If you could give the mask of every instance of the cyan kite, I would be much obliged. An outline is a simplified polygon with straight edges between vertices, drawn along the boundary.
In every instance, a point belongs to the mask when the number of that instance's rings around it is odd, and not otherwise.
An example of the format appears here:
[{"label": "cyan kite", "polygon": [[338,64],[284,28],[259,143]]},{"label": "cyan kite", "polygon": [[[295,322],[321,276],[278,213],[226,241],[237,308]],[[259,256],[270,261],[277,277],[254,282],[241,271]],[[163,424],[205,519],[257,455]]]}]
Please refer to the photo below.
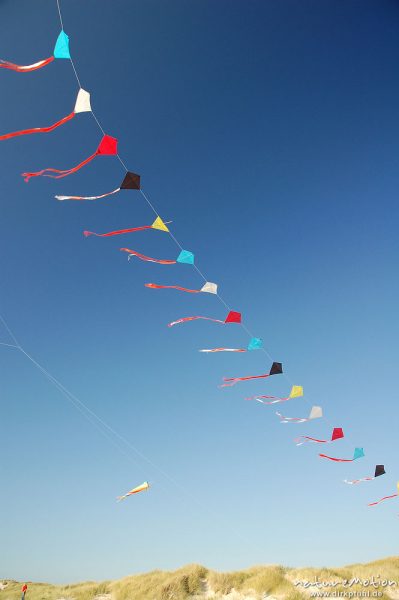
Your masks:
[{"label": "cyan kite", "polygon": [[62,30],[57,38],[54,50],[53,55],[46,59],[42,60],[30,65],[22,66],[0,59],[0,68],[3,68],[13,70],[22,73],[30,72],[44,67],[52,62],[55,58],[62,59],[69,59],[71,58],[69,50],[69,36]]}]

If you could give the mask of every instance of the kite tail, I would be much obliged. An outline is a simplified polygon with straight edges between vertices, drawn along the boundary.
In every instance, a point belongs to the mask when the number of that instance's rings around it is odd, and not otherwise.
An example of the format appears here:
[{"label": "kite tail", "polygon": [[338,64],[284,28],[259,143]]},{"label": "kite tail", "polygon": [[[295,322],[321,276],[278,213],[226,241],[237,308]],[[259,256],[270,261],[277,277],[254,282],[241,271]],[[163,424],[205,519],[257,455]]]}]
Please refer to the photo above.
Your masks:
[{"label": "kite tail", "polygon": [[267,378],[271,375],[268,374],[264,374],[266,375],[250,376],[245,377],[229,378],[223,378],[224,383],[219,386],[220,387],[229,387],[234,385],[239,382],[245,381],[262,378]]},{"label": "kite tail", "polygon": [[23,73],[26,72],[30,72],[41,68],[46,66],[54,60],[54,55],[48,58],[40,61],[31,65],[22,66],[12,63],[8,61],[0,60],[0,68],[3,68],[12,70]]},{"label": "kite tail", "polygon": [[344,483],[351,485],[360,484],[358,483],[364,482],[371,481],[375,479],[375,477],[366,477],[364,478],[363,478],[355,480],[344,480],[343,479]]},{"label": "kite tail", "polygon": [[386,500],[391,499],[399,496],[397,495],[399,494],[395,494],[393,495],[384,497],[377,501],[372,503],[368,504],[368,506],[373,506],[377,505]]},{"label": "kite tail", "polygon": [[176,264],[176,261],[168,260],[157,259],[146,256],[139,253],[133,250],[126,248],[122,248],[119,250],[129,253],[129,255],[128,259],[130,260],[131,256],[135,256],[141,260],[149,262],[153,262],[155,263],[168,265],[171,264]]},{"label": "kite tail", "polygon": [[207,317],[199,316],[194,316],[190,317],[182,318],[168,324],[168,327],[171,327],[177,324],[178,324],[195,320],[207,320],[223,324],[225,323],[224,321]]},{"label": "kite tail", "polygon": [[296,445],[299,446],[305,444],[308,440],[308,442],[319,443],[329,443],[329,440],[322,440],[314,438],[307,436],[302,436],[300,437],[295,439]]},{"label": "kite tail", "polygon": [[119,192],[121,188],[117,188],[111,192],[96,196],[87,196],[83,197],[77,196],[66,196],[56,195],[55,198],[60,201],[69,200],[95,200],[103,198]]},{"label": "kite tail", "polygon": [[178,286],[173,285],[169,286],[160,285],[152,283],[146,283],[145,286],[146,287],[153,289],[174,289],[185,292],[190,293],[200,293],[201,290],[194,290]]},{"label": "kite tail", "polygon": [[281,414],[277,412],[276,411],[276,415],[280,418],[280,422],[283,423],[291,423],[289,422],[296,423],[302,423],[307,421],[310,419],[304,418],[298,418],[290,417],[286,417]]},{"label": "kite tail", "polygon": [[[27,173],[23,173],[22,175],[24,178],[25,182],[29,182],[31,177],[44,176],[59,179],[67,176],[76,172],[93,160],[97,156],[98,152],[97,151],[76,166],[70,169],[66,170],[60,170],[51,168],[47,168],[37,172]],[[49,173],[58,173],[58,175],[52,175]]]},{"label": "kite tail", "polygon": [[38,133],[45,133],[50,132],[72,119],[75,115],[74,111],[67,116],[61,119],[52,125],[48,127],[38,128],[33,128],[14,132],[0,136],[0,141],[23,135]]},{"label": "kite tail", "polygon": [[328,456],[324,454],[319,454],[319,457],[323,458],[336,462],[352,462],[355,460],[353,459],[342,459]]},{"label": "kite tail", "polygon": [[[262,395],[263,396],[254,396],[246,398],[244,399],[248,401],[255,400],[265,405],[273,405],[273,404],[285,402],[291,399],[290,397],[283,398],[279,397]],[[272,401],[267,402],[263,401],[263,399],[269,399]]]},{"label": "kite tail", "polygon": [[99,234],[94,232],[88,231],[84,231],[83,233],[85,237],[93,236],[102,237],[108,237],[134,232],[153,228],[150,226],[140,226],[142,227],[133,228],[118,230],[102,234]]},{"label": "kite tail", "polygon": [[199,352],[207,353],[226,352],[238,352],[240,353],[248,351],[245,349],[230,348],[226,348],[222,347],[223,348],[204,349],[200,349]]}]

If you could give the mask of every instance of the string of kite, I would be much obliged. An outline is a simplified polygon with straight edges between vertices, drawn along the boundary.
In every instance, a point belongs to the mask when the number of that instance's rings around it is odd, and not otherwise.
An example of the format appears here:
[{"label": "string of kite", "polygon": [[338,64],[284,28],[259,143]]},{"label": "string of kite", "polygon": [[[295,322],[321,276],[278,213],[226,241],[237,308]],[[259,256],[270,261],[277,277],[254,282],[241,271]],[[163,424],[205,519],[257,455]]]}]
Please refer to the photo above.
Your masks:
[{"label": "string of kite", "polygon": [[[49,133],[73,119],[78,113],[91,112],[103,135],[97,148],[93,153],[71,168],[63,169],[48,167],[36,171],[26,172],[22,174],[26,183],[33,177],[47,177],[60,179],[73,174],[100,156],[116,156],[126,171],[123,181],[118,187],[111,191],[95,196],[61,195],[54,196],[59,201],[93,201],[112,196],[124,190],[136,190],[140,192],[147,203],[156,215],[155,221],[150,225],[131,227],[100,233],[86,230],[82,233],[86,237],[112,237],[152,229],[168,232],[180,249],[178,256],[174,259],[163,259],[150,257],[124,246],[119,250],[128,254],[128,260],[136,258],[142,261],[166,265],[191,264],[205,282],[199,289],[191,289],[175,284],[165,285],[145,282],[144,287],[155,290],[174,290],[191,294],[208,293],[215,295],[229,311],[224,319],[200,315],[182,317],[166,324],[170,328],[180,324],[196,321],[209,321],[220,324],[239,323],[251,337],[246,347],[220,347],[199,349],[199,353],[214,354],[222,352],[239,353],[262,350],[269,356],[263,345],[262,339],[252,335],[243,323],[241,313],[230,309],[218,292],[218,285],[208,281],[195,264],[194,252],[184,250],[167,226],[171,221],[163,221],[141,188],[141,176],[128,170],[118,153],[118,140],[105,133],[91,107],[90,93],[82,88],[70,53],[69,38],[64,30],[59,1],[57,3],[61,25],[61,31],[56,41],[53,54],[47,58],[29,65],[18,65],[7,60],[0,60],[0,68],[11,70],[21,73],[31,72],[49,65],[56,59],[70,59],[79,87],[73,111],[49,126],[30,128],[0,135],[0,141],[37,133]],[[261,382],[275,375],[283,374],[282,362],[273,362],[269,372],[257,375],[223,377],[221,388],[230,387],[243,382]],[[289,396],[277,396],[263,393],[247,397],[248,401],[255,401],[264,405],[273,405],[304,397],[304,391],[302,385],[292,385]],[[322,406],[311,406],[309,416],[294,417],[275,412],[281,423],[302,424],[324,417]],[[334,427],[330,438],[321,439],[304,434],[294,440],[298,446],[309,443],[328,444],[344,438],[343,428]],[[352,458],[342,458],[319,453],[319,458],[338,463],[351,463],[365,456],[363,448],[356,446]],[[348,484],[354,485],[367,481],[372,481],[385,473],[384,465],[377,465],[374,476],[343,481]],[[118,498],[118,502],[130,496],[149,489],[149,485],[146,481]],[[399,493],[399,482],[398,493],[369,504],[373,506],[391,498],[397,497]]]}]

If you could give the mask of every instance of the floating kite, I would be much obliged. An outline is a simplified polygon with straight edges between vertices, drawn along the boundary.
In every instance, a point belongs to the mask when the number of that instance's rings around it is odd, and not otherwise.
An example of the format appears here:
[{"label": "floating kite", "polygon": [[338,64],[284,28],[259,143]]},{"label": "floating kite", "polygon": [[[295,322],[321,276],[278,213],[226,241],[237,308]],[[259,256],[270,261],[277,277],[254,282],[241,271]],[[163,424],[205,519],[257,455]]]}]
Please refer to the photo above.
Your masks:
[{"label": "floating kite", "polygon": [[199,352],[206,353],[229,352],[243,353],[249,351],[263,348],[262,347],[262,340],[259,338],[252,338],[249,343],[247,349],[243,348],[228,348],[220,347],[222,348],[204,349],[200,349]]},{"label": "floating kite", "polygon": [[384,466],[385,465],[376,465],[374,477],[366,477],[354,480],[344,480],[344,483],[352,485],[358,484],[362,482],[365,482],[374,480],[378,477],[381,476],[386,473]]},{"label": "floating kite", "polygon": [[[44,176],[58,179],[73,174],[93,160],[96,156],[103,155],[117,155],[117,146],[118,142],[117,139],[107,135],[104,135],[95,153],[94,153],[76,166],[67,170],[60,170],[52,168],[47,168],[37,172],[27,173],[21,174],[28,183],[31,177]],[[52,173],[57,173],[57,175],[50,174]]]},{"label": "floating kite", "polygon": [[44,67],[52,62],[55,58],[64,59],[69,59],[71,58],[69,50],[69,36],[62,30],[57,38],[54,50],[53,55],[46,59],[37,62],[31,65],[22,66],[0,59],[0,68],[4,68],[23,73],[30,72]]},{"label": "floating kite", "polygon": [[144,483],[134,488],[133,489],[122,496],[117,496],[117,501],[119,502],[125,499],[130,496],[135,494],[149,489],[149,484],[146,480]]},{"label": "floating kite", "polygon": [[84,231],[83,233],[85,237],[93,236],[102,237],[109,237],[129,233],[145,230],[151,229],[155,229],[168,232],[169,230],[164,222],[158,216],[152,225],[138,227],[113,231],[106,233],[101,234],[88,231]]},{"label": "floating kite", "polygon": [[152,289],[173,289],[189,293],[206,293],[217,294],[217,284],[209,282],[206,282],[202,288],[197,290],[190,289],[183,287],[175,285],[160,285],[152,283],[144,283],[145,287]]},{"label": "floating kite", "polygon": [[0,141],[23,135],[27,135],[37,133],[47,133],[53,131],[53,130],[71,120],[76,114],[84,112],[91,112],[90,95],[87,91],[80,89],[77,96],[74,109],[70,114],[64,117],[49,127],[33,128],[14,132],[0,136]]},{"label": "floating kite", "polygon": [[273,362],[272,366],[269,373],[260,375],[252,376],[241,377],[229,378],[223,378],[224,383],[219,387],[227,387],[232,386],[239,382],[257,379],[270,377],[270,376],[283,373],[282,363],[277,362]]},{"label": "floating kite", "polygon": [[[303,396],[303,387],[301,386],[295,385],[291,387],[291,391],[288,397],[279,397],[267,395],[259,395],[246,398],[246,400],[255,400],[263,404],[268,405],[285,402],[291,399],[297,398]],[[270,401],[265,402],[264,399],[270,399]]]},{"label": "floating kite", "polygon": [[184,264],[194,264],[194,254],[191,252],[186,250],[182,250],[177,258],[177,262]]},{"label": "floating kite", "polygon": [[171,327],[177,324],[197,320],[206,320],[215,322],[223,324],[234,323],[241,323],[241,313],[233,311],[230,311],[224,321],[222,320],[201,316],[193,316],[182,318],[168,324],[168,327]]},{"label": "floating kite", "polygon": [[248,351],[252,351],[262,349],[263,345],[263,340],[260,338],[259,338],[253,337],[255,338],[251,338],[247,348]]},{"label": "floating kite", "polygon": [[389,499],[396,498],[394,497],[399,497],[399,481],[397,484],[397,488],[398,492],[392,495],[388,496],[386,496],[377,501],[371,503],[367,505],[369,506],[374,506],[379,504]]},{"label": "floating kite", "polygon": [[[156,259],[148,257],[128,248],[121,248],[120,250],[129,254],[128,259],[129,261],[133,255],[144,261],[167,265],[171,264],[175,264],[178,262],[190,264],[193,264],[194,260],[194,256],[191,252],[187,251],[182,251],[179,255],[176,260],[164,260]],[[166,230],[169,231],[163,223],[159,217],[155,221],[152,227],[156,229]],[[183,252],[185,257],[191,255],[193,261],[186,260],[181,258]],[[216,284],[209,284],[210,286],[214,286]],[[215,291],[210,293],[216,293]]]},{"label": "floating kite", "polygon": [[[103,198],[117,193],[124,189],[135,190],[140,190],[140,175],[136,174],[132,172],[127,172],[120,186],[114,190],[110,192],[101,195],[95,196],[68,196],[56,195],[55,198],[60,201],[71,200],[76,200],[80,201],[89,200],[95,200]],[[169,231],[166,227],[165,231]]]},{"label": "floating kite", "polygon": [[309,417],[305,418],[300,418],[288,417],[284,416],[278,412],[275,413],[280,419],[282,423],[301,423],[310,421],[317,418],[322,418],[323,414],[322,408],[318,406],[313,406],[310,412]]},{"label": "floating kite", "polygon": [[353,458],[351,459],[346,459],[331,457],[324,454],[319,454],[319,457],[327,459],[331,461],[338,462],[353,462],[356,460],[365,456],[363,448],[355,448]]},{"label": "floating kite", "polygon": [[332,434],[331,439],[327,440],[319,439],[308,436],[301,436],[295,439],[297,446],[302,445],[307,442],[314,443],[331,443],[339,439],[344,438],[344,433],[342,428],[334,428]]}]

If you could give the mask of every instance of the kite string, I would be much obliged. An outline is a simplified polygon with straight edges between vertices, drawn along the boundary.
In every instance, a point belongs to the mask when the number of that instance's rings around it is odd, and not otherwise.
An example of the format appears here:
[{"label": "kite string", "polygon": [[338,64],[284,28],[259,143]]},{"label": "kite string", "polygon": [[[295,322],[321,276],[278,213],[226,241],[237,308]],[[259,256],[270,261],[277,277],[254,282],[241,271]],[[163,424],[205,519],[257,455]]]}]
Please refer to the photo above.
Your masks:
[{"label": "kite string", "polygon": [[[194,494],[192,494],[166,471],[160,467],[144,454],[126,438],[106,422],[74,394],[69,390],[55,377],[44,367],[39,363],[20,345],[11,329],[0,312],[0,319],[11,338],[15,341],[15,345],[8,344],[0,342],[1,345],[12,347],[20,351],[58,390],[108,441],[144,473],[144,469],[140,463],[133,457],[132,451],[141,459],[148,464],[181,492],[181,498],[185,497],[195,504],[205,514],[212,514],[219,522],[221,515],[213,510],[209,510],[209,506],[205,507]],[[247,538],[241,535],[237,529],[233,529],[237,537],[244,543],[248,543]],[[157,487],[171,495],[171,491],[157,481]],[[122,446],[122,442],[131,451],[129,452]],[[111,436],[115,436],[118,442]],[[231,529],[230,523],[227,528]]]},{"label": "kite string", "polygon": [[[156,215],[159,216],[159,214],[144,192],[141,189],[140,191],[147,203]],[[62,31],[63,29],[63,20],[59,0],[56,0]],[[76,78],[80,88],[81,88],[80,80],[72,58],[71,59],[71,64]],[[170,230],[169,232],[170,236],[178,247],[182,250],[184,250],[180,243]],[[220,302],[229,310],[231,309],[227,302],[217,292],[217,296]],[[104,136],[105,132],[93,110],[92,115]],[[253,333],[249,329],[244,323],[240,323],[242,327],[250,337],[253,337]],[[128,168],[118,153],[117,157],[119,161],[124,168],[126,172],[128,172]],[[194,264],[195,269],[206,283],[207,279],[197,266]],[[265,347],[260,348],[268,358],[272,361],[273,359]],[[290,385],[294,385],[291,380],[283,371],[283,376]],[[307,405],[312,406],[311,402],[305,397],[304,400],[309,404]],[[8,330],[14,339],[16,341],[8,326],[6,326]],[[328,419],[325,418],[326,422],[331,424]],[[16,342],[19,348],[20,348],[19,344]]]},{"label": "kite string", "polygon": [[[69,390],[55,377],[44,367],[39,363],[20,345],[11,329],[2,315],[0,313],[0,320],[12,339],[15,341],[15,345],[0,342],[0,345],[14,348],[20,351],[58,390],[83,416],[86,420],[94,426],[100,433],[104,437],[120,452],[132,462],[145,474],[144,468],[133,456],[131,452],[127,452],[121,443],[123,443],[141,459],[151,466],[155,470],[182,492],[192,501],[194,501],[202,510],[204,508],[193,495],[190,494],[184,487],[165,471],[145,455],[126,438],[118,432],[105,421],[74,394]],[[157,486],[170,494],[170,490],[157,481]],[[219,518],[221,516],[214,514]],[[114,436],[118,441],[111,436]]]},{"label": "kite string", "polygon": [[[142,189],[139,189],[140,192],[148,205],[156,216],[160,216],[154,205]],[[100,122],[93,109],[90,111],[96,123],[103,135],[106,135],[104,130]],[[170,229],[168,232],[170,236],[179,249],[183,251],[183,247]],[[217,291],[216,295],[221,303],[223,304],[228,311],[232,310],[228,303],[224,299]],[[80,88],[82,87],[75,65],[72,58],[70,58],[71,65]],[[63,30],[63,25],[62,14],[59,0],[56,0],[60,19],[61,27]],[[242,327],[249,337],[254,337],[254,335],[244,323],[240,323]],[[195,263],[194,268],[203,280],[205,282],[208,280]],[[128,168],[118,152],[117,154],[117,158],[127,173],[128,172]],[[289,385],[295,385],[284,371],[282,374]],[[269,359],[273,362],[273,360],[270,354],[265,347],[260,348]],[[305,396],[304,398],[305,402],[312,408],[312,403]],[[333,426],[331,422],[323,415],[326,422],[331,426]]]},{"label": "kite string", "polygon": [[[152,203],[142,189],[139,190],[148,205],[152,210],[156,216],[160,215]],[[90,111],[96,123],[103,134],[106,135],[104,130],[100,122],[93,109]],[[72,58],[70,58],[71,65],[80,88],[82,88],[78,73]],[[173,233],[169,229],[168,233],[180,250],[183,250],[183,247]],[[227,302],[222,297],[218,292],[216,295],[221,303],[225,306],[226,309],[230,311],[231,309]],[[61,9],[59,0],[56,0],[62,31],[63,29],[63,22]],[[205,283],[208,280],[195,263],[193,266]],[[128,172],[128,168],[118,152],[117,154],[117,158],[127,173]],[[248,329],[244,323],[240,323],[244,330],[250,337],[254,337],[253,333]],[[261,349],[273,363],[273,360],[271,356],[263,346]],[[283,376],[290,385],[293,385],[289,377],[283,372]],[[304,399],[310,407],[312,406],[311,402],[305,397]],[[327,419],[324,420],[332,426]]]},{"label": "kite string", "polygon": [[62,32],[64,30],[63,23],[62,15],[60,7],[59,0],[55,0],[57,1],[57,5],[59,16]]}]

